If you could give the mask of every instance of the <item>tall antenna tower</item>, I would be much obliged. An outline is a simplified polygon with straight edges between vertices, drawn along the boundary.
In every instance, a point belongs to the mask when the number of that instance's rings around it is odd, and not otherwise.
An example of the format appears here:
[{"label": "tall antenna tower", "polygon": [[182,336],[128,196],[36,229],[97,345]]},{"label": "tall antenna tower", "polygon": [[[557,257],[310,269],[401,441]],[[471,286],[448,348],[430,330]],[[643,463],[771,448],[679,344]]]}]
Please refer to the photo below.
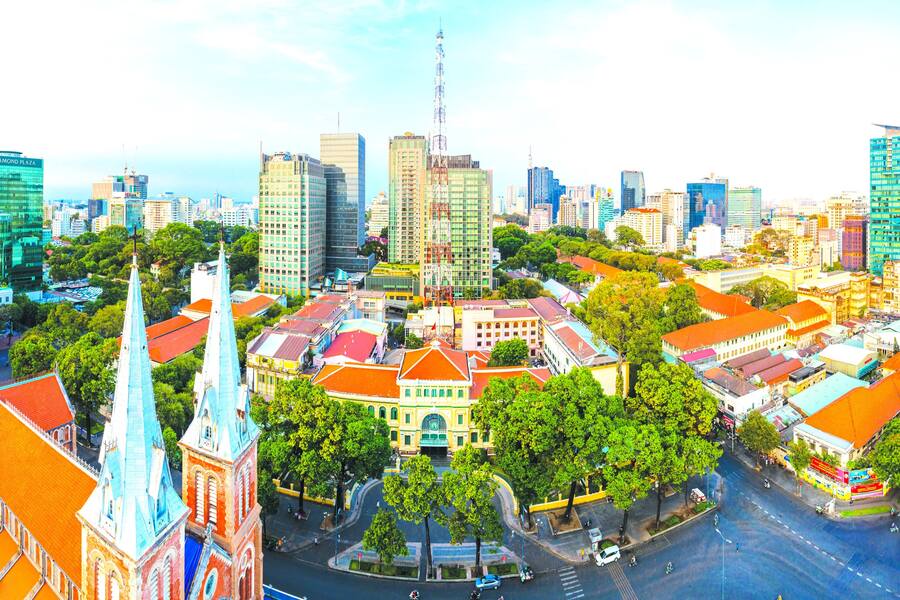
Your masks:
[{"label": "tall antenna tower", "polygon": [[430,152],[431,198],[429,210],[429,223],[423,259],[424,303],[427,306],[451,305],[453,297],[451,232],[448,181],[448,166],[447,143],[445,134],[446,116],[444,101],[443,38],[442,27],[436,35],[435,59],[434,110]]}]

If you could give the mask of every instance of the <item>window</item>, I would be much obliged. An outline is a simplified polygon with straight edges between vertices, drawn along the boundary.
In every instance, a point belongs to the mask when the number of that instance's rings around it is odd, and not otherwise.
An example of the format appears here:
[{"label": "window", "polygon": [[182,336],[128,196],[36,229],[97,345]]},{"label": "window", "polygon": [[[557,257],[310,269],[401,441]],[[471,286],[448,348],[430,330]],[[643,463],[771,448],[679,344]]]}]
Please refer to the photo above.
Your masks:
[{"label": "window", "polygon": [[150,595],[151,600],[159,600],[159,571],[155,568],[152,573],[149,581]]},{"label": "window", "polygon": [[409,388],[406,388],[405,391],[405,396],[410,398],[411,392]]},{"label": "window", "polygon": [[368,413],[370,416],[374,416],[375,413],[374,406],[370,405],[367,408]]},{"label": "window", "polygon": [[459,398],[463,398],[463,390],[461,389],[460,388],[457,392],[457,397]]},{"label": "window", "polygon": [[430,395],[430,389],[426,388],[425,390],[424,388],[424,395],[425,397],[429,397]]},{"label": "window", "polygon": [[470,442],[473,443],[477,443],[478,441],[478,431],[474,431],[470,433]]},{"label": "window", "polygon": [[390,419],[393,421],[397,420],[398,416],[398,411],[396,407],[392,407],[390,413]]},{"label": "window", "polygon": [[217,523],[217,483],[214,477],[210,476],[208,479],[208,492],[209,514],[208,521],[214,525]]},{"label": "window", "polygon": [[464,444],[464,436],[457,436],[457,445],[458,447],[462,447]]},{"label": "window", "polygon": [[409,435],[404,435],[404,445],[408,446],[411,444],[411,440]]},{"label": "window", "polygon": [[251,502],[252,498],[250,490],[250,466],[245,466],[243,470],[244,474],[244,488],[245,502],[246,508],[245,510],[248,514],[252,506]]},{"label": "window", "polygon": [[410,413],[406,412],[408,413],[405,413],[405,422],[406,424],[410,424]]},{"label": "window", "polygon": [[439,397],[444,397],[445,395],[445,391],[444,389],[440,389],[439,392]]},{"label": "window", "polygon": [[390,433],[390,441],[392,442],[396,442],[398,437],[397,431],[396,430],[392,430]]},{"label": "window", "polygon": [[94,577],[94,584],[97,600],[105,600],[106,596],[106,581],[102,571],[102,562],[99,558],[95,560]]},{"label": "window", "polygon": [[203,590],[203,594],[204,600],[211,600],[215,591],[216,587],[217,579],[217,570],[213,569],[209,574],[206,580]]},{"label": "window", "polygon": [[162,594],[163,600],[171,600],[172,594],[172,561],[170,556],[165,558],[163,574],[163,592]]},{"label": "window", "polygon": [[383,407],[379,407],[379,418],[384,419],[386,418],[386,408],[382,406]]},{"label": "window", "polygon": [[457,415],[458,426],[463,424],[463,414],[461,413]]},{"label": "window", "polygon": [[196,497],[195,516],[196,522],[203,524],[204,522],[204,490],[202,472],[198,470],[195,474],[195,493]]}]

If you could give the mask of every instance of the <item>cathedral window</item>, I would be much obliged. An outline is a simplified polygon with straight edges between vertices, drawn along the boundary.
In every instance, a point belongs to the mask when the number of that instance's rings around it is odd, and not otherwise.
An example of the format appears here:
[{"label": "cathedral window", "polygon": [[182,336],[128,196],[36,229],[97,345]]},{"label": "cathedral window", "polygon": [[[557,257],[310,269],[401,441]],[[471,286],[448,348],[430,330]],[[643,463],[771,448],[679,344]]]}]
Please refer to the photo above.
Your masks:
[{"label": "cathedral window", "polygon": [[195,493],[196,497],[195,520],[199,523],[203,524],[205,515],[204,506],[204,488],[202,476],[202,472],[198,470],[195,475]]},{"label": "cathedral window", "polygon": [[151,574],[149,582],[150,600],[159,600],[159,573],[158,569],[154,569]]},{"label": "cathedral window", "polygon": [[111,573],[109,579],[110,588],[110,592],[109,596],[110,600],[120,600],[120,587],[119,582],[115,575]]},{"label": "cathedral window", "polygon": [[163,574],[163,600],[171,600],[172,596],[172,583],[173,579],[172,568],[172,562],[171,555],[165,558]]},{"label": "cathedral window", "polygon": [[103,575],[102,568],[102,562],[99,558],[95,560],[94,569],[94,586],[97,600],[105,600],[106,596],[106,580]]},{"label": "cathedral window", "polygon": [[214,477],[210,476],[208,479],[208,494],[209,512],[208,521],[214,525],[217,523],[217,483]]},{"label": "cathedral window", "polygon": [[248,514],[251,508],[250,483],[250,479],[249,466],[245,466],[243,470],[244,474],[244,491],[245,499],[246,511]]}]

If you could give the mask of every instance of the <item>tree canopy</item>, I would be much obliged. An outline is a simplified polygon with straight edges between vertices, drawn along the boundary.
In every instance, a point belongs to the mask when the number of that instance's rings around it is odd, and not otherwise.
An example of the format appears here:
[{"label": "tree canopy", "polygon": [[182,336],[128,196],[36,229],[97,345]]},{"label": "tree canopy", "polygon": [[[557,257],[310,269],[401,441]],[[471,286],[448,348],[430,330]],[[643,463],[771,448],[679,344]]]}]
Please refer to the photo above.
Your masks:
[{"label": "tree canopy", "polygon": [[381,562],[387,565],[392,564],[395,557],[409,555],[405,536],[398,526],[396,513],[385,509],[379,509],[373,518],[369,526],[364,533],[362,541],[362,546],[364,550],[377,552]]},{"label": "tree canopy", "polygon": [[48,334],[35,331],[29,333],[15,343],[8,351],[8,355],[12,376],[17,379],[26,377],[47,371],[51,368],[57,355],[57,351]]},{"label": "tree canopy", "polygon": [[444,475],[443,484],[447,505],[454,510],[443,518],[451,536],[451,543],[462,543],[466,537],[475,537],[476,551],[475,564],[477,568],[481,563],[481,541],[500,541],[504,533],[493,499],[497,486],[493,478],[493,471],[482,451],[467,444],[454,454],[450,471]]},{"label": "tree canopy", "polygon": [[115,387],[115,374],[111,366],[118,352],[116,341],[112,339],[105,340],[95,333],[91,332],[78,339],[75,343],[67,346],[60,351],[55,360],[57,370],[69,397],[75,405],[79,414],[85,419],[87,432],[90,437],[92,416],[106,406]]},{"label": "tree canopy", "polygon": [[704,321],[705,318],[699,305],[695,289],[687,284],[674,284],[667,289],[662,308],[662,315],[660,321],[660,331],[664,334]]},{"label": "tree canopy", "polygon": [[870,455],[871,465],[881,481],[889,481],[895,485],[900,481],[900,418],[895,417],[888,423]]},{"label": "tree canopy", "polygon": [[770,422],[758,411],[754,410],[749,413],[737,431],[738,436],[744,445],[756,455],[769,453],[779,445],[780,441],[780,437],[778,432],[774,425]]},{"label": "tree canopy", "polygon": [[637,230],[625,225],[621,225],[615,228],[616,240],[616,245],[621,247],[630,248],[645,246],[645,241],[642,236]]},{"label": "tree canopy", "polygon": [[520,338],[500,341],[495,344],[490,356],[487,366],[491,367],[502,366],[520,366],[527,363],[529,355],[529,349],[526,342]]},{"label": "tree canopy", "polygon": [[763,276],[747,283],[734,286],[728,294],[737,294],[749,297],[751,305],[757,308],[775,311],[797,301],[797,294],[789,289],[783,282],[768,276]]}]

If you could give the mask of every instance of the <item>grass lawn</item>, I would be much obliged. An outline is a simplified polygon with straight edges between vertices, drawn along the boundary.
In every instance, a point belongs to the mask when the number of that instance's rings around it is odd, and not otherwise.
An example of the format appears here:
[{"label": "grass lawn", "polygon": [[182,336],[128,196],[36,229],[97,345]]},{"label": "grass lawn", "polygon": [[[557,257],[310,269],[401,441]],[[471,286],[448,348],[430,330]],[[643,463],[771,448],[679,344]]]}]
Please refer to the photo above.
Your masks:
[{"label": "grass lawn", "polygon": [[682,522],[682,518],[677,515],[673,515],[660,522],[660,526],[659,529],[654,529],[652,528],[649,530],[651,534],[655,534],[661,532],[674,526]]},{"label": "grass lawn", "polygon": [[360,571],[373,574],[399,577],[418,578],[418,568],[414,567],[393,565],[388,565],[380,563],[374,563],[352,559],[349,567],[351,571]]},{"label": "grass lawn", "polygon": [[607,539],[605,539],[600,542],[600,549],[601,551],[609,547],[616,545],[614,541]]},{"label": "grass lawn", "polygon": [[468,575],[466,567],[442,565],[441,568],[441,573],[442,579],[451,580],[458,580],[465,579]]},{"label": "grass lawn", "polygon": [[698,514],[703,512],[714,505],[714,503],[708,500],[703,502],[697,503],[693,508],[693,513]]},{"label": "grass lawn", "polygon": [[488,566],[488,573],[498,575],[498,576],[513,575],[518,574],[518,566],[514,563],[501,563]]},{"label": "grass lawn", "polygon": [[863,508],[842,510],[838,513],[843,517],[850,517],[863,516],[887,513],[890,512],[890,505],[878,505]]}]

